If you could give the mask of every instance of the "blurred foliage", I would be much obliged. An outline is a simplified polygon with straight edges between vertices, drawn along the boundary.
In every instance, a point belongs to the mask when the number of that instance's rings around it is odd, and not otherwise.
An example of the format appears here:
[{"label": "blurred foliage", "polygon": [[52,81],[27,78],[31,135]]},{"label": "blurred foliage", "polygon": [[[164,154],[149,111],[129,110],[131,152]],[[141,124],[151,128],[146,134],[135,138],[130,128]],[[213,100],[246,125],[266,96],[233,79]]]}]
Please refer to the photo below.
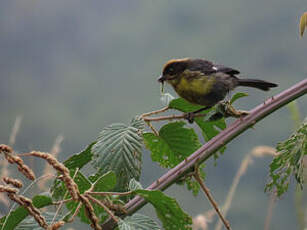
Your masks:
[{"label": "blurred foliage", "polygon": [[299,185],[302,189],[304,181],[303,173],[304,165],[304,156],[307,155],[307,118],[293,135],[287,140],[278,144],[276,150],[277,148],[278,155],[274,159],[270,165],[270,176],[272,180],[271,182],[267,184],[265,190],[267,191],[276,192],[279,197],[285,193],[288,189],[290,178],[293,175]]},{"label": "blurred foliage", "polygon": [[300,25],[299,23],[300,31],[300,36],[302,37],[304,33],[305,29],[306,27],[307,29],[307,12],[306,12],[304,13],[303,13],[300,19]]}]

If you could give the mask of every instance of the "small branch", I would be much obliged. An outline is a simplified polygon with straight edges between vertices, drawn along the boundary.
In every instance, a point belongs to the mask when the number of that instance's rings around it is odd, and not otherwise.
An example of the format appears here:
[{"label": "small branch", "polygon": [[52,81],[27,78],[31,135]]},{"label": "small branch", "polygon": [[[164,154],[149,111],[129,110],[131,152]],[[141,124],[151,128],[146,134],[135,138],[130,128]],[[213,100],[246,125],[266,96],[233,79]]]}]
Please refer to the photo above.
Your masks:
[{"label": "small branch", "polygon": [[78,214],[82,205],[82,202],[79,202],[77,208],[76,207],[75,211],[71,217],[69,218],[67,222],[71,223],[69,222],[73,222],[74,219]]},{"label": "small branch", "polygon": [[97,204],[103,208],[116,223],[119,221],[118,219],[113,213],[104,203],[97,199],[89,195],[86,195],[87,198]]},{"label": "small branch", "polygon": [[169,108],[168,106],[165,107],[159,110],[153,111],[146,113],[142,114],[141,117],[141,118],[145,118],[145,117],[154,115],[160,113],[167,111]]},{"label": "small branch", "polygon": [[[186,118],[186,114],[181,114],[179,115],[171,115],[156,117],[147,117],[143,118],[145,122],[148,121],[156,121],[169,120],[180,119],[184,119]],[[202,117],[207,115],[208,114],[204,114],[200,113],[201,114],[194,114],[194,117]]]},{"label": "small branch", "polygon": [[151,129],[156,136],[160,136],[159,135],[158,131],[154,128],[150,121],[145,120],[146,123]]},{"label": "small branch", "polygon": [[[196,151],[185,160],[180,163],[175,167],[171,169],[148,187],[147,190],[164,190],[177,181],[177,179],[183,176],[193,168],[197,164],[199,164],[205,161],[209,158],[220,148],[251,127],[264,118],[278,109],[299,97],[307,93],[307,79],[306,79],[285,90],[279,94],[267,100],[249,112],[251,113],[240,119],[238,119]],[[137,211],[147,203],[143,198],[137,196],[126,204],[125,207],[129,215]],[[113,220],[109,219],[102,225],[104,230],[113,229],[116,224]]]},{"label": "small branch", "polygon": [[229,222],[224,218],[219,209],[218,205],[215,201],[209,190],[205,185],[205,184],[202,180],[199,174],[199,171],[197,167],[193,175],[195,179],[199,184],[203,191],[207,197],[209,201],[216,211],[218,215],[223,223],[225,225],[226,229],[231,230]]},{"label": "small branch", "polygon": [[123,192],[95,192],[89,191],[87,192],[86,193],[86,194],[95,195],[105,196],[109,195],[113,195],[124,196],[130,195],[134,192],[133,191]]},{"label": "small branch", "polygon": [[[240,167],[237,172],[234,178],[231,186],[226,197],[225,203],[224,204],[222,208],[224,216],[226,217],[229,209],[231,205],[233,197],[235,193],[240,180],[242,175],[245,173],[248,167],[252,162],[252,154],[247,154],[243,160],[242,161]],[[215,230],[219,230],[222,229],[222,223],[223,222],[219,221],[216,223]]]},{"label": "small branch", "polygon": [[53,204],[54,205],[61,205],[62,203],[66,203],[74,200],[71,198],[67,199],[58,201],[54,201]]},{"label": "small branch", "polygon": [[[52,222],[53,224],[62,207],[64,203],[68,202],[74,199],[72,198],[71,198],[64,200],[60,201],[59,206],[56,211],[54,216],[52,220]],[[79,170],[78,168],[77,168],[74,174],[72,179],[74,180]],[[68,191],[67,189],[63,197],[64,198],[67,196],[68,192]]]}]

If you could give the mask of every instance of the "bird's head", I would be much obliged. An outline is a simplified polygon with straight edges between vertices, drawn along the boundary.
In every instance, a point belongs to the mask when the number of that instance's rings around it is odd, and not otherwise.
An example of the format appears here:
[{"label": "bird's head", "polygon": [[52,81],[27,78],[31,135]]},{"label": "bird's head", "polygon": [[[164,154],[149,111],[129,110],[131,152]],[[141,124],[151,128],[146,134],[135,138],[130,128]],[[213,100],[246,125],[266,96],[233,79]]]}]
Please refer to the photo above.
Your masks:
[{"label": "bird's head", "polygon": [[170,60],[165,64],[163,68],[162,73],[158,79],[158,80],[160,83],[164,83],[164,81],[168,81],[167,82],[172,84],[172,82],[177,80],[180,79],[181,75],[187,68],[191,59],[187,58],[182,58],[184,59],[174,59]]}]

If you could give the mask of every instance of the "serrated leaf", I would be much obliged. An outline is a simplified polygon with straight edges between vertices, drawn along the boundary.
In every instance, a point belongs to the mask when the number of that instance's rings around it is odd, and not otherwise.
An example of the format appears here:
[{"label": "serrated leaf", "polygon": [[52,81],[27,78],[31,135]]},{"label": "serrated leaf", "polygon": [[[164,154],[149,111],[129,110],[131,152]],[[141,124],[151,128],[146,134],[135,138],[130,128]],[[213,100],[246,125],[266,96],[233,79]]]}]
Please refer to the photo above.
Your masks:
[{"label": "serrated leaf", "polygon": [[113,124],[103,129],[100,134],[97,140],[97,143],[93,146],[92,150],[96,158],[92,165],[102,174],[111,170],[114,171],[117,179],[116,191],[123,191],[127,190],[129,181],[133,178],[139,180],[141,170],[142,152],[142,139],[141,135],[143,131],[143,121],[134,118],[130,125],[120,124],[122,123]]},{"label": "serrated leaf", "polygon": [[193,129],[189,128],[184,128],[185,122],[173,122],[165,125],[161,128],[159,132],[159,136],[155,136],[155,135],[151,133],[147,133],[143,134],[145,145],[152,152],[151,154],[152,160],[160,163],[164,167],[173,167],[182,161],[192,153],[198,149],[201,145],[196,134]]},{"label": "serrated leaf", "polygon": [[304,33],[305,29],[307,26],[307,12],[303,13],[300,19],[300,25],[299,23],[300,31],[300,36],[302,37]]},{"label": "serrated leaf", "polygon": [[[15,229],[17,225],[25,219],[28,215],[28,211],[23,207],[19,207],[13,211],[7,216],[7,220],[6,221],[6,216],[1,218],[0,221],[0,229],[11,230]],[[52,205],[52,199],[50,196],[42,195],[37,195],[32,198],[32,201],[33,205],[37,208],[41,208],[50,205]],[[4,227],[3,225],[4,223]]]},{"label": "serrated leaf", "polygon": [[285,141],[278,144],[276,149],[278,154],[273,160],[270,166],[270,172],[271,182],[266,185],[265,190],[266,191],[276,192],[279,197],[284,194],[287,190],[289,185],[290,177],[292,174],[302,189],[302,187],[304,182],[303,171],[304,166],[303,159],[306,154],[307,156],[307,118],[305,120],[295,133],[290,136],[290,138]]},{"label": "serrated leaf", "polygon": [[136,213],[136,214],[127,217],[123,220],[120,220],[117,229],[122,230],[160,230],[161,228],[158,224],[149,217],[141,214]]},{"label": "serrated leaf", "polygon": [[181,209],[179,205],[175,199],[167,196],[160,191],[139,190],[135,190],[136,194],[141,196],[147,201],[153,205],[156,211],[158,217],[161,221],[165,230],[189,230],[193,228],[191,226],[192,222],[192,218]]},{"label": "serrated leaf", "polygon": [[234,94],[231,99],[230,102],[230,104],[232,104],[237,100],[240,98],[248,96],[248,94],[247,93],[239,92],[235,94]]}]

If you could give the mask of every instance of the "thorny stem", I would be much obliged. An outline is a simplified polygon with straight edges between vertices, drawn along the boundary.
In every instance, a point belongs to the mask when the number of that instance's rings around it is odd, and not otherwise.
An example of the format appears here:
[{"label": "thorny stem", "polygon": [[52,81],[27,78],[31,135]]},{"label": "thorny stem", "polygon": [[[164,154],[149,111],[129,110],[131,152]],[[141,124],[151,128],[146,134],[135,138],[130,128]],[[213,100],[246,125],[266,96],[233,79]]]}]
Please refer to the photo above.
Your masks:
[{"label": "thorny stem", "polygon": [[[175,167],[171,169],[150,185],[147,189],[150,190],[164,190],[177,181],[177,179],[183,176],[192,169],[195,165],[203,162],[213,155],[217,150],[251,127],[264,118],[278,109],[299,97],[307,93],[307,79],[305,79],[275,96],[267,100],[249,112],[249,115],[242,118],[238,119],[196,151],[185,160],[180,163]],[[143,198],[137,196],[125,205],[125,209],[128,211],[127,215],[130,215],[138,210],[147,203]],[[113,229],[116,225],[111,219],[109,219],[102,224],[102,228],[105,230]]]},{"label": "thorny stem", "polygon": [[195,179],[199,184],[211,204],[216,211],[218,215],[223,223],[225,225],[226,229],[231,230],[229,222],[225,219],[219,209],[218,205],[211,194],[209,190],[206,186],[204,182],[202,180],[199,174],[199,170],[198,167],[197,167],[193,175]]}]

